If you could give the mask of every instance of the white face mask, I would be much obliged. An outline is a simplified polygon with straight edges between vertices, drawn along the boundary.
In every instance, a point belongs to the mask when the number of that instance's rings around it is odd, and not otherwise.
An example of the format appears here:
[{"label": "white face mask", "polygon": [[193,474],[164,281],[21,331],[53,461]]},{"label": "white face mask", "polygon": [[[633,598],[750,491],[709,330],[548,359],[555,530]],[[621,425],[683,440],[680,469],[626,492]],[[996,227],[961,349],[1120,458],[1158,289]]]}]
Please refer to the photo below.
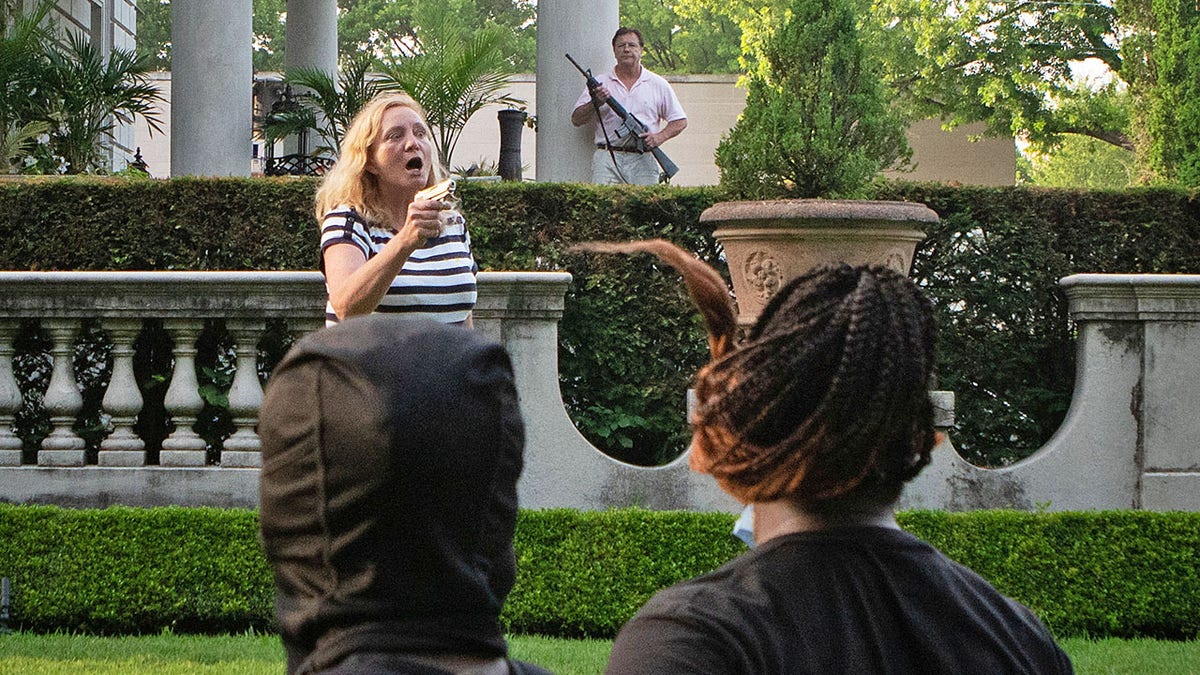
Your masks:
[{"label": "white face mask", "polygon": [[746,543],[751,549],[755,548],[755,543],[753,527],[754,523],[753,508],[753,504],[748,504],[743,510],[734,525],[733,532],[734,536]]}]

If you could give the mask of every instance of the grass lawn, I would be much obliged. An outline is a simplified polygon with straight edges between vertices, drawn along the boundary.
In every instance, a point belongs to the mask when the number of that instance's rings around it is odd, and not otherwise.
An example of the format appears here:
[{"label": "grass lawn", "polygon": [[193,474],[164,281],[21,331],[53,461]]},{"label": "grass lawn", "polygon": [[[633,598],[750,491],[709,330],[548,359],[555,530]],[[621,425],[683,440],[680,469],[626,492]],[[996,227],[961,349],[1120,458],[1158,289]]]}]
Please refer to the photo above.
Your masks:
[{"label": "grass lawn", "polygon": [[[277,637],[270,635],[245,635],[213,637],[169,635],[104,638],[88,636],[15,634],[0,636],[0,675],[152,674],[181,675],[199,673],[239,675],[282,674],[285,660]],[[1149,640],[1103,640],[1069,639],[1062,642],[1081,675],[1097,674],[1146,675],[1200,673],[1200,641],[1176,642]],[[512,656],[531,661],[562,675],[593,675],[602,672],[612,643],[604,640],[562,640],[531,636],[511,637]]]}]

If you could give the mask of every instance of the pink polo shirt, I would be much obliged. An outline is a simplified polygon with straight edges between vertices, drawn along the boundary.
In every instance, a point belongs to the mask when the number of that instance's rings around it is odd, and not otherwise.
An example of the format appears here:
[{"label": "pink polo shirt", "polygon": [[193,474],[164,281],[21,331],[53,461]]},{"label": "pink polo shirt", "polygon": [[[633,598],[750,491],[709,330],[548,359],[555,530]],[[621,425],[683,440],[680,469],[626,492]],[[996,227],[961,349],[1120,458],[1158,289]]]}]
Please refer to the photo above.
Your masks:
[{"label": "pink polo shirt", "polygon": [[[643,66],[639,77],[631,89],[626,87],[611,69],[595,78],[606,87],[612,97],[654,132],[659,131],[665,123],[681,119],[686,119],[686,115],[670,85],[664,78],[650,71]],[[621,120],[607,104],[601,104],[602,119],[610,140],[615,145],[626,145],[625,140],[618,140],[615,131],[621,124]],[[605,136],[599,125],[595,125],[594,141],[598,144],[605,143]],[[574,107],[590,103],[590,94],[586,87]]]}]

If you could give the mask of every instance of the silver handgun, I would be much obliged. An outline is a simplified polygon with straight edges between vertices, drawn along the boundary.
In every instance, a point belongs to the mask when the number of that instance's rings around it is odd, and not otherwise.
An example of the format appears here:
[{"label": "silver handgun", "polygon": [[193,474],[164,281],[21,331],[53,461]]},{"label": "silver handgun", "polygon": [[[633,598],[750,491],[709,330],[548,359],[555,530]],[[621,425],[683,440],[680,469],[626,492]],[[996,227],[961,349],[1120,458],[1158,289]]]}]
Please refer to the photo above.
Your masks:
[{"label": "silver handgun", "polygon": [[445,234],[446,228],[453,224],[462,222],[462,217],[457,208],[457,199],[455,194],[456,182],[452,179],[447,179],[434,185],[417,192],[413,201],[429,200],[442,202],[444,209],[437,215],[441,229],[441,234]]},{"label": "silver handgun", "polygon": [[444,201],[454,199],[456,186],[456,182],[452,179],[447,179],[417,192],[414,198],[415,201],[430,200]]}]

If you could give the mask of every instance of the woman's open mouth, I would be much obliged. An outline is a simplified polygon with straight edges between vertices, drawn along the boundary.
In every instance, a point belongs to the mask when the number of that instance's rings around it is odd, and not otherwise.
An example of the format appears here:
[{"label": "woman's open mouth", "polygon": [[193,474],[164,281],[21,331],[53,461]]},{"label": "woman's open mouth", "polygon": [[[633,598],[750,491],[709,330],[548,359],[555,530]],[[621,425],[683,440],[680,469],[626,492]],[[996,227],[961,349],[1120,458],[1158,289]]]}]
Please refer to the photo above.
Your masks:
[{"label": "woman's open mouth", "polygon": [[421,157],[417,156],[412,158],[406,163],[405,168],[407,170],[419,170],[423,169],[424,163]]}]

